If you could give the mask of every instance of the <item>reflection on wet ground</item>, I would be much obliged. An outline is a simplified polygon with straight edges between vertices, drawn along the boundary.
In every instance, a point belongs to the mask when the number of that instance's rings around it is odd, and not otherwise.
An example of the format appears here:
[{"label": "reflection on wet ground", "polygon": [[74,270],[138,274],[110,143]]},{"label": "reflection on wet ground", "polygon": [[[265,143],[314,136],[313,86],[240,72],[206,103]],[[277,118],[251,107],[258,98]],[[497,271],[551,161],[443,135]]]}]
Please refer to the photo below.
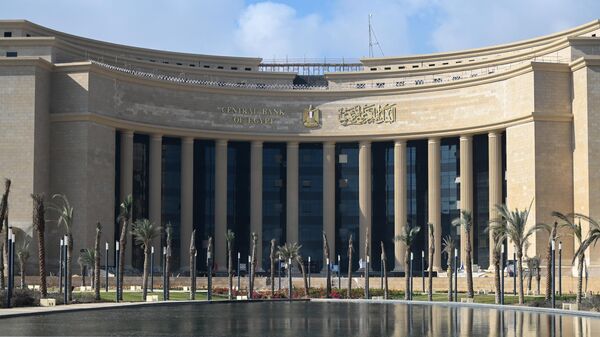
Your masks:
[{"label": "reflection on wet ground", "polygon": [[0,319],[0,335],[63,335],[82,336],[89,335],[218,336],[436,336],[526,337],[531,336],[571,337],[592,337],[600,331],[600,319],[574,316],[482,308],[450,307],[438,305],[383,303],[309,302],[265,302],[261,303],[243,303],[181,304],[60,313],[24,317]]}]

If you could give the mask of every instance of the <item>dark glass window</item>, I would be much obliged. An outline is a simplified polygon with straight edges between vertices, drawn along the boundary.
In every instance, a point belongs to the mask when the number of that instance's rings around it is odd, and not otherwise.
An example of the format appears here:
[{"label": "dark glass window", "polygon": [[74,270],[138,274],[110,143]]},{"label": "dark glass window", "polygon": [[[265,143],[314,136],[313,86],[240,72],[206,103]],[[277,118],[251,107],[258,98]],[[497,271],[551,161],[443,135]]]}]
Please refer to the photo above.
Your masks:
[{"label": "dark glass window", "polygon": [[[440,148],[441,152],[440,156],[441,160],[441,209],[442,239],[448,235],[453,235],[456,241],[460,242],[460,233],[457,228],[453,228],[452,221],[456,218],[460,216],[460,212],[457,201],[460,199],[460,185],[456,178],[460,176],[460,154],[459,149],[460,147],[458,138],[442,139]],[[442,265],[444,269],[447,265],[445,259],[442,256]]]},{"label": "dark glass window", "polygon": [[[321,272],[323,265],[323,241],[322,237],[323,227],[323,153],[322,144],[318,143],[306,143],[300,144],[299,151],[299,179],[300,183],[299,190],[299,241],[302,246],[301,252],[306,264],[310,255],[311,258],[311,268],[312,272]],[[328,238],[328,240],[334,240],[334,238]]]},{"label": "dark glass window", "polygon": [[489,179],[488,168],[489,164],[488,157],[488,137],[486,133],[485,135],[478,135],[473,137],[473,180],[474,194],[473,198],[474,202],[473,209],[473,242],[473,262],[480,267],[486,269],[489,267],[489,235],[486,229],[489,219]]},{"label": "dark glass window", "polygon": [[197,266],[198,270],[206,271],[206,249],[208,245],[208,237],[211,236],[214,238],[215,206],[215,142],[206,140],[195,140],[194,145],[194,220],[194,228],[196,231],[196,244],[198,249]]},{"label": "dark glass window", "polygon": [[[182,239],[181,237],[181,140],[178,138],[172,138],[164,137],[162,141],[162,180],[162,202],[161,200],[162,212],[161,217],[163,226],[171,225],[172,231],[172,253],[171,266],[172,270],[177,270],[180,266],[180,248]],[[167,243],[163,240],[163,245]]]},{"label": "dark glass window", "polygon": [[358,158],[358,143],[340,143],[336,145],[336,208],[336,246],[342,259],[342,272],[347,272],[348,266],[348,257],[347,250],[349,237],[352,235],[355,251],[353,254],[352,269],[354,270],[358,269],[358,262],[360,257],[358,256],[359,238],[359,221],[358,180],[359,167]]},{"label": "dark glass window", "polygon": [[7,52],[6,53],[6,57],[17,57],[18,55],[19,54],[15,51],[9,51]]},{"label": "dark glass window", "polygon": [[246,142],[230,142],[228,145],[227,175],[227,219],[228,229],[232,230],[235,234],[235,244],[242,257],[242,261],[247,261],[243,257],[249,255],[250,251],[250,194],[250,143]]},{"label": "dark glass window", "polygon": [[421,229],[411,249],[414,254],[414,258],[413,267],[415,271],[421,271],[421,251],[427,249],[428,235],[427,221],[428,171],[428,149],[426,140],[421,140],[417,141],[411,141],[407,142],[407,221],[410,226],[420,226]]},{"label": "dark glass window", "polygon": [[262,241],[262,265],[265,270],[270,271],[270,243],[271,239],[276,239],[276,245],[281,245],[285,242],[286,234],[286,190],[285,186],[286,176],[286,143],[264,143],[263,148],[263,182],[262,191],[263,195],[262,208],[263,223],[262,224],[262,234],[258,236]]},{"label": "dark glass window", "polygon": [[12,32],[4,32],[4,37],[12,37]]},{"label": "dark glass window", "polygon": [[394,144],[389,142],[377,142],[372,144],[371,150],[372,164],[372,236],[371,240],[372,252],[372,268],[379,271],[381,267],[381,242],[384,242],[387,260],[387,270],[394,270],[394,202]]},{"label": "dark glass window", "polygon": [[[149,137],[146,135],[134,134],[133,155],[133,209],[132,220],[136,221],[140,219],[148,218],[149,186]],[[144,256],[140,245],[136,244],[132,237],[132,264],[134,268],[142,270]]]}]

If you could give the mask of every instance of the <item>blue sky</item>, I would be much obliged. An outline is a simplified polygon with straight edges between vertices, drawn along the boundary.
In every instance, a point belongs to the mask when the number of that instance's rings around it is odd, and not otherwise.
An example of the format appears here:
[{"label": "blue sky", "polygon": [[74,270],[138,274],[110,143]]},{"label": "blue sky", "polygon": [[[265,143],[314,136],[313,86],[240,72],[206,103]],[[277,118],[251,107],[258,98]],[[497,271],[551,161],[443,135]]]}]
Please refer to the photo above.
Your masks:
[{"label": "blue sky", "polygon": [[[206,54],[257,56],[265,58],[358,58],[368,55],[368,13],[373,14],[373,25],[385,56],[418,54],[480,47],[530,38],[552,33],[597,19],[600,15],[600,1],[584,0],[495,0],[279,0],[275,1],[239,0],[16,0],[3,2],[0,19],[24,19],[65,32],[101,40],[150,48]],[[377,50],[375,56],[382,56]]]}]

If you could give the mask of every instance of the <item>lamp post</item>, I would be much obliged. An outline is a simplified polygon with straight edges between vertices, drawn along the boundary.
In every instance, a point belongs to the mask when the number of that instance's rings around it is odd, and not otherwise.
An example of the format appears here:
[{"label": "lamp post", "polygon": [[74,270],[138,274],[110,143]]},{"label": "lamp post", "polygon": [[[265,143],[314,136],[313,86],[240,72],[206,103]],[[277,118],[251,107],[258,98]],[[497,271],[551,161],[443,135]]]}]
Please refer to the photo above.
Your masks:
[{"label": "lamp post", "polygon": [[338,277],[338,289],[341,289],[341,275],[340,271],[341,261],[341,257],[339,254],[337,255],[338,259],[337,275]]},{"label": "lamp post", "polygon": [[311,284],[311,258],[309,255],[308,260],[308,287],[310,290]]},{"label": "lamp post", "polygon": [[455,271],[454,276],[455,280],[454,295],[454,299],[457,303],[458,301],[458,272],[459,266],[458,268],[459,260],[458,251],[456,247],[455,249]]},{"label": "lamp post", "polygon": [[384,288],[384,256],[383,252],[380,256],[380,286],[383,291]]},{"label": "lamp post", "polygon": [[[517,274],[516,261],[516,252],[513,252],[513,296],[516,296],[517,293],[516,288],[516,278]],[[516,246],[515,249],[516,251]]]},{"label": "lamp post", "polygon": [[167,290],[168,286],[167,283],[167,279],[166,264],[167,250],[165,246],[163,246],[163,252],[162,250],[163,256],[163,300],[167,301],[166,300],[168,299]]},{"label": "lamp post", "polygon": [[68,248],[69,244],[67,235],[65,235],[63,239],[64,241],[64,250],[63,254],[64,260],[64,282],[65,286],[64,291],[65,289],[64,296],[64,304],[68,304],[68,296],[70,284],[69,281],[69,271],[70,267],[68,265]]},{"label": "lamp post", "polygon": [[292,299],[292,274],[291,276],[292,268],[292,261],[290,257],[288,260],[288,286],[289,284],[288,291],[288,297],[291,302]]},{"label": "lamp post", "polygon": [[240,262],[241,256],[239,251],[237,254],[237,291],[239,294],[240,290],[241,281],[240,270]]},{"label": "lamp post", "polygon": [[118,269],[119,263],[119,241],[116,241],[115,248],[115,260],[116,258],[115,267],[116,267],[115,270],[116,290],[116,301],[118,304],[119,300],[119,288],[120,290],[119,283],[119,267]]},{"label": "lamp post", "polygon": [[500,304],[504,305],[504,253],[505,247],[503,243],[501,247],[500,262],[500,266],[501,282],[500,293],[501,291],[500,298]]},{"label": "lamp post", "polygon": [[247,270],[248,282],[248,287],[247,285],[248,291],[248,299],[252,299],[251,286],[252,278],[251,280],[252,274],[251,276],[252,271],[251,266],[251,257],[252,256],[248,255],[248,262],[246,270]]},{"label": "lamp post", "polygon": [[207,288],[208,286],[207,293],[207,300],[211,301],[212,299],[212,255],[211,257],[212,252],[211,251],[207,249],[207,269],[208,273]]},{"label": "lamp post", "polygon": [[365,299],[369,299],[369,287],[370,289],[369,280],[369,266],[370,258],[368,254],[366,257],[365,272],[364,270],[365,280]]},{"label": "lamp post", "polygon": [[150,267],[150,290],[152,292],[154,292],[153,288],[154,284],[154,246],[151,246]]},{"label": "lamp post", "polygon": [[425,292],[425,256],[424,251],[423,249],[421,253],[422,261],[421,259],[422,275],[422,290],[424,294]]},{"label": "lamp post", "polygon": [[13,245],[13,238],[12,227],[9,227],[8,234],[8,248],[7,246],[8,254],[8,262],[7,260],[8,268],[7,293],[6,296],[7,302],[7,306],[9,309],[12,305],[11,301],[12,301],[13,284],[12,283],[13,279],[12,278],[13,269],[14,267],[12,263]]},{"label": "lamp post", "polygon": [[552,247],[551,260],[552,260],[551,265],[551,281],[552,279],[551,285],[552,295],[551,299],[552,304],[552,308],[555,308],[556,295],[555,290],[555,240],[552,240],[551,249]]},{"label": "lamp post", "polygon": [[559,251],[558,264],[558,278],[559,292],[558,290],[559,296],[563,297],[562,296],[562,241],[559,241],[559,246],[558,253]]},{"label": "lamp post", "polygon": [[107,241],[105,244],[105,292],[108,292],[109,284],[108,286],[109,279],[108,275],[109,271],[108,266],[109,245]]},{"label": "lamp post", "polygon": [[413,298],[413,261],[414,259],[413,252],[411,252],[410,258],[409,277],[410,275],[409,282],[410,280],[409,290],[410,288],[409,296],[409,300],[412,300]]},{"label": "lamp post", "polygon": [[59,280],[58,284],[59,288],[59,293],[62,293],[63,285],[63,250],[64,242],[63,238],[60,239],[59,260]]},{"label": "lamp post", "polygon": [[278,289],[280,292],[281,288],[281,255],[278,255]]}]

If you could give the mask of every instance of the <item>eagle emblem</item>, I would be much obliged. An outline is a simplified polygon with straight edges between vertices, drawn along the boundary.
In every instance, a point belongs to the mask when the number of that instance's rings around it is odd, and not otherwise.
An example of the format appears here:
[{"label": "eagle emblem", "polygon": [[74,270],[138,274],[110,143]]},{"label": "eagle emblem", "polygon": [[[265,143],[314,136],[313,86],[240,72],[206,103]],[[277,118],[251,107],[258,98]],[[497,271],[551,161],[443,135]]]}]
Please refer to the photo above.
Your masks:
[{"label": "eagle emblem", "polygon": [[320,112],[319,108],[309,105],[309,107],[303,111],[303,125],[308,128],[317,128],[321,126]]}]

